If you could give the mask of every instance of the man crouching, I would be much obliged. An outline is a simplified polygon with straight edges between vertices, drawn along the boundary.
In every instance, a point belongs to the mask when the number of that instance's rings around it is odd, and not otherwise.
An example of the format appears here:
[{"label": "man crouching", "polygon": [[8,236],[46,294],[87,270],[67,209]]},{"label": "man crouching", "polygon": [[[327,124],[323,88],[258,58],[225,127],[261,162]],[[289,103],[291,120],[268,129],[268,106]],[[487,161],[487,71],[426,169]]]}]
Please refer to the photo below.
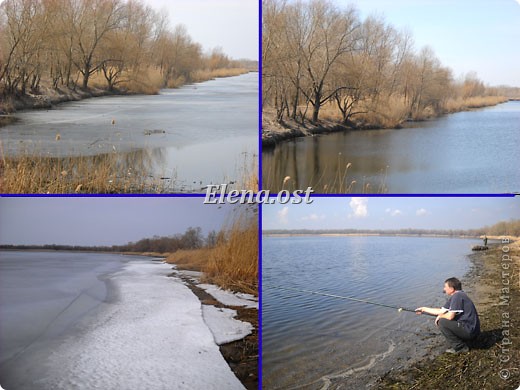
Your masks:
[{"label": "man crouching", "polygon": [[445,352],[456,354],[470,351],[465,342],[476,338],[480,333],[480,323],[477,311],[472,301],[462,289],[462,284],[457,278],[453,277],[446,280],[444,284],[444,291],[449,297],[445,305],[441,308],[420,307],[416,309],[417,314],[428,313],[436,316],[435,323],[452,347]]}]

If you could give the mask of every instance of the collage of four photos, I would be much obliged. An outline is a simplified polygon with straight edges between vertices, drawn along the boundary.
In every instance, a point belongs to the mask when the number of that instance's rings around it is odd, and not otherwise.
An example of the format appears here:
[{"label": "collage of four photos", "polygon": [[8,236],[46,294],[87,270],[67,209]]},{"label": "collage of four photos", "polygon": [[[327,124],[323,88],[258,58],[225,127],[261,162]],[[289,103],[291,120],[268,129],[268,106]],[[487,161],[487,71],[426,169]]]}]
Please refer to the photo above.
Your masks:
[{"label": "collage of four photos", "polygon": [[0,5],[0,390],[347,389],[520,389],[520,174],[518,154],[520,141],[520,1],[516,0],[91,0],[1,0]]}]

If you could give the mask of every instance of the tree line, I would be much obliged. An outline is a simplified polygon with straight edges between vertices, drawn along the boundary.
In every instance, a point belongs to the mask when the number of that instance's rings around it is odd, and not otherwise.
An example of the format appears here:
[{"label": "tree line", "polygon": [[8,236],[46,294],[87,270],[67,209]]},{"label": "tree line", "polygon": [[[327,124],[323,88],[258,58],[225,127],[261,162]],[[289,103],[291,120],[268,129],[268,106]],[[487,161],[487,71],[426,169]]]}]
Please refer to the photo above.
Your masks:
[{"label": "tree line", "polygon": [[511,236],[520,237],[520,220],[512,220],[508,221],[502,221],[490,226],[486,226],[474,229],[418,229],[414,228],[396,229],[307,229],[296,229],[288,230],[278,229],[264,230],[263,234],[370,234],[393,235],[437,235],[457,237],[463,236],[472,237],[478,237],[483,235],[498,236]]},{"label": "tree line", "polygon": [[[371,16],[362,21],[354,7],[341,8],[327,0],[294,1],[280,0],[263,0],[262,68],[262,104],[264,110],[273,110],[279,123],[290,118],[302,124],[308,119],[314,123],[318,122],[324,110],[333,113],[333,118],[344,124],[353,124],[354,119],[384,126],[395,125],[407,119],[418,119],[460,109],[464,105],[486,104],[486,97],[497,95],[497,90],[486,87],[473,71],[456,81],[451,70],[440,62],[431,48],[425,47],[418,51],[414,49],[413,38],[409,32],[399,30],[379,17]],[[481,98],[484,102],[478,103],[475,98]]]},{"label": "tree line", "polygon": [[156,11],[137,0],[4,0],[0,6],[0,93],[4,95],[23,95],[29,92],[38,93],[43,83],[55,89],[64,88],[88,88],[94,75],[105,81],[107,89],[128,88],[145,92],[150,85],[157,83],[159,87],[179,85],[193,80],[197,72],[246,66],[251,67],[250,63],[231,60],[219,47],[205,54],[200,44],[194,41],[182,25],[170,29],[167,15]]},{"label": "tree line", "polygon": [[173,253],[179,250],[207,248],[212,248],[218,245],[226,242],[228,238],[224,230],[218,231],[211,230],[205,237],[200,227],[189,227],[185,232],[169,236],[156,236],[149,238],[144,238],[138,241],[128,243],[123,245],[101,246],[70,245],[58,244],[36,245],[0,245],[0,249],[40,250],[59,250],[82,251],[113,252],[137,252],[142,253],[146,252],[169,253]]}]

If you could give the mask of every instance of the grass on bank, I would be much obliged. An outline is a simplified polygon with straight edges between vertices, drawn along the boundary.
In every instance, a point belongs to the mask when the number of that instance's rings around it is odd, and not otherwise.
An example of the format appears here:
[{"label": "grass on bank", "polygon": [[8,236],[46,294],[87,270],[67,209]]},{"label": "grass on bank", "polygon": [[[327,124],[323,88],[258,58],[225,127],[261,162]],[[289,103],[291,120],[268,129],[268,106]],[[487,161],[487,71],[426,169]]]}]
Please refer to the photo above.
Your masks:
[{"label": "grass on bank", "polygon": [[94,193],[141,193],[145,192],[156,193],[167,192],[170,188],[171,182],[166,188],[166,184],[156,179],[150,178],[146,162],[130,153],[126,154],[109,153],[94,156],[72,157],[61,157],[61,158],[25,155],[18,157],[0,157],[0,193],[25,194]]},{"label": "grass on bank", "polygon": [[[152,176],[153,157],[147,154],[145,150],[123,153],[105,153],[93,156],[65,157],[51,157],[25,152],[21,156],[13,157],[5,157],[0,143],[0,193],[21,194],[97,193],[171,193],[179,191],[175,171],[171,174],[160,175]],[[236,166],[233,180],[223,179],[223,182],[233,182],[232,188],[258,191],[258,170],[257,165],[258,155],[254,153],[244,153]]]},{"label": "grass on bank", "polygon": [[203,272],[202,281],[216,284],[223,288],[258,295],[258,228],[255,217],[241,215],[232,224],[230,228],[221,230],[219,241],[215,247],[190,250],[180,250],[167,256],[166,262],[176,264],[179,269],[197,270]]},{"label": "grass on bank", "polygon": [[[464,98],[460,97],[454,98],[450,98],[444,102],[436,110],[429,106],[419,111],[410,111],[409,105],[403,97],[391,96],[384,100],[372,101],[369,99],[358,102],[352,110],[357,113],[351,117],[349,124],[359,128],[396,128],[400,126],[405,122],[409,120],[416,121],[421,121],[431,119],[446,114],[491,106],[506,102],[508,98],[501,96],[480,96]],[[320,121],[331,124],[330,122],[338,124],[342,123],[342,118],[341,113],[335,102],[330,101],[323,106],[320,110]],[[311,110],[301,106],[299,110],[306,113],[305,118],[306,122],[310,123]]]},{"label": "grass on bank", "polygon": [[[116,89],[126,91],[130,93],[144,94],[151,95],[159,93],[160,89],[165,87],[170,88],[178,88],[186,84],[203,82],[219,78],[231,77],[240,75],[250,72],[244,68],[226,68],[197,70],[192,72],[188,78],[181,76],[165,80],[159,69],[155,67],[149,67],[139,72],[123,72],[116,86]],[[91,88],[104,89],[108,88],[107,81],[101,72],[96,72],[91,77],[89,84]]]}]

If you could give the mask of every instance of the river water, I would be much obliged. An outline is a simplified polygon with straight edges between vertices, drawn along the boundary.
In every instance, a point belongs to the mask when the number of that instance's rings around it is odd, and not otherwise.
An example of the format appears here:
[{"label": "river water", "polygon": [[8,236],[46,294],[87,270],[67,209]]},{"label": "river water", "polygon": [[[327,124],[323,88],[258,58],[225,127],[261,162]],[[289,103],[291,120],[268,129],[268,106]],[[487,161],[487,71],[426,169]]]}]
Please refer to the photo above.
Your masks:
[{"label": "river water", "polygon": [[[281,143],[274,148],[262,151],[263,187],[276,192],[282,188],[286,175],[292,179],[285,183],[285,187],[306,188],[311,185],[319,192],[345,192],[354,179],[355,183],[349,192],[428,193],[491,193],[518,192],[520,188],[520,172],[518,168],[518,150],[520,146],[520,102],[512,101],[492,107],[448,115],[430,121],[408,124],[414,126],[401,129],[354,131],[348,131],[319,136],[301,138]],[[351,164],[345,175],[347,163]]]},{"label": "river water", "polygon": [[[61,104],[50,110],[31,110],[16,114],[17,122],[0,128],[0,138],[4,153],[8,156],[23,154],[57,157],[106,155],[112,153],[127,154],[124,159],[146,160],[150,175],[175,181],[173,186],[175,190],[196,191],[208,183],[222,183],[235,180],[246,156],[258,158],[258,73],[249,73],[241,76],[217,79],[174,89],[163,89],[155,96],[108,96]],[[141,166],[143,161],[134,161],[135,165]],[[61,140],[56,141],[58,133]]]},{"label": "river water", "polygon": [[277,389],[365,388],[390,369],[396,369],[421,357],[446,347],[431,317],[383,307],[277,288],[295,288],[369,300],[385,304],[413,309],[420,306],[441,307],[447,298],[442,292],[444,279],[455,276],[462,279],[470,266],[468,255],[476,240],[460,239],[413,237],[324,236],[289,237],[264,236],[262,244],[262,368],[264,388]]}]

